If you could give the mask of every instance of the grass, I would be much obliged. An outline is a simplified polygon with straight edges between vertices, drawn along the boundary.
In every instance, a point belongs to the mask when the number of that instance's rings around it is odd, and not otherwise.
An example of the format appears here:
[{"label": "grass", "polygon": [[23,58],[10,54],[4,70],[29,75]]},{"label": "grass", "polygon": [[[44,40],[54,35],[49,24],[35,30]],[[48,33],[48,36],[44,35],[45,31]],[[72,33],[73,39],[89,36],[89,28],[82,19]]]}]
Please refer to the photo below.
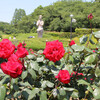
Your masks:
[{"label": "grass", "polygon": [[[12,42],[16,45],[18,45],[19,42],[21,42],[25,41],[26,45],[27,43],[26,47],[30,49],[31,48],[34,50],[44,49],[46,44],[46,41],[49,41],[58,40],[63,43],[63,44],[65,48],[68,44],[68,41],[71,39],[67,38],[60,37],[61,35],[62,34],[60,33],[54,33],[46,32],[43,34],[43,38],[39,38],[37,37],[37,33],[28,33],[24,34],[26,33],[22,34],[24,33],[18,33],[20,34],[16,35],[16,39],[14,40],[15,39],[11,39]],[[76,43],[79,44],[79,39],[82,35],[77,36],[79,37],[74,37],[73,40],[75,40]],[[11,35],[7,35],[6,34],[2,35],[2,38],[6,38],[9,39],[9,37],[12,37],[13,38],[13,35],[9,34]],[[89,43],[89,47],[92,48],[96,48],[95,45],[90,45]],[[35,36],[35,38],[27,38],[30,36]],[[96,39],[93,38],[93,39],[96,43]],[[61,34],[59,35],[56,34]],[[73,34],[75,34],[74,32]]]}]

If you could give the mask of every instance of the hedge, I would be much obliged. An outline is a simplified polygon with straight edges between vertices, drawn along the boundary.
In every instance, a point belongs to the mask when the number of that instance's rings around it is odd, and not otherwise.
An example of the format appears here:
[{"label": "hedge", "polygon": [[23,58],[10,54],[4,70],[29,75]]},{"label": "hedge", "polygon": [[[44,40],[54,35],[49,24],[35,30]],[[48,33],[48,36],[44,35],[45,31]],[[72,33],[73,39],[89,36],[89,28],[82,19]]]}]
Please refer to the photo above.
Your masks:
[{"label": "hedge", "polygon": [[[76,34],[81,34],[79,35],[84,34],[90,34],[91,33],[91,29],[87,28],[76,28],[75,31]],[[93,32],[99,31],[100,29],[94,29],[96,28],[92,29]]]}]

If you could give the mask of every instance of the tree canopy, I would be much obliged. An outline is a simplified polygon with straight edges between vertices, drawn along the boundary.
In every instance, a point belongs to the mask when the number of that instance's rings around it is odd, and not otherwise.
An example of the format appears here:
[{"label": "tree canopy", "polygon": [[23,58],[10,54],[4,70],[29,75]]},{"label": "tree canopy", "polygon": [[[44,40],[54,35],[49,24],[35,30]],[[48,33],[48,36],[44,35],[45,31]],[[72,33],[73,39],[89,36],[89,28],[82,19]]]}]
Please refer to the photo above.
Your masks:
[{"label": "tree canopy", "polygon": [[94,2],[84,2],[81,0],[60,0],[62,1],[58,1],[48,6],[44,7],[41,6],[41,5],[34,10],[30,15],[26,15],[24,10],[22,9],[15,9],[15,12],[11,22],[12,27],[22,32],[28,33],[31,32],[35,32],[36,30],[36,22],[38,19],[39,15],[43,15],[44,26],[44,30],[51,31],[61,31],[66,32],[70,31],[70,25],[71,21],[70,14],[71,14],[75,15],[72,17],[76,19],[76,23],[73,23],[72,28],[74,32],[75,28],[88,28],[90,27],[90,23],[88,19],[88,15],[91,13],[93,14],[92,27],[99,28],[100,28],[100,7],[99,9],[100,5],[99,0],[95,0]]}]

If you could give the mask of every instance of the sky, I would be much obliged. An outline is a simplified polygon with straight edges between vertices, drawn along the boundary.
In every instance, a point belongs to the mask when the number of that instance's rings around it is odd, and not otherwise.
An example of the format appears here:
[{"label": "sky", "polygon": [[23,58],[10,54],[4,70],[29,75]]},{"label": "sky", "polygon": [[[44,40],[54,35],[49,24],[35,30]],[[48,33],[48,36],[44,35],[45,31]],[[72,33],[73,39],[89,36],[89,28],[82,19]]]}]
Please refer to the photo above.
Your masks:
[{"label": "sky", "polygon": [[11,21],[16,8],[19,9],[19,8],[24,9],[27,15],[31,14],[34,10],[35,9],[40,5],[44,6],[42,7],[50,5],[59,0],[0,0],[0,21],[6,22],[10,23]]}]

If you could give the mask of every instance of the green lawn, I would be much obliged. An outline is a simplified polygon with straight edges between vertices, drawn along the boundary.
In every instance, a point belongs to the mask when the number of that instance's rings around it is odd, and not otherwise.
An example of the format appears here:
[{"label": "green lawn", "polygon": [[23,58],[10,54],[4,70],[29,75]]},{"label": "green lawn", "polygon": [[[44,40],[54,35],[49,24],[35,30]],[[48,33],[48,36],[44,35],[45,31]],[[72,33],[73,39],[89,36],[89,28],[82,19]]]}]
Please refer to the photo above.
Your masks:
[{"label": "green lawn", "polygon": [[[28,48],[32,48],[34,50],[44,49],[45,47],[46,41],[49,41],[58,40],[63,43],[64,47],[68,45],[68,41],[71,40],[69,38],[65,38],[61,37],[61,35],[63,33],[51,33],[47,32],[43,34],[43,38],[39,38],[37,37],[37,33],[25,33],[27,34],[23,33],[25,34],[21,33],[17,35],[16,34],[16,39],[15,40],[13,39],[10,40],[16,45],[18,45],[19,42],[25,41],[26,45],[27,43],[26,47]],[[75,40],[76,43],[79,44],[79,39],[82,35],[77,36],[79,37],[74,37],[73,40]],[[9,37],[13,37],[13,35],[4,35],[6,34],[2,35],[2,38],[8,38],[9,40]],[[35,36],[35,38],[27,38],[30,36]],[[90,45],[91,48],[95,48],[95,46],[94,45]],[[96,41],[94,38],[92,39],[95,41]],[[60,34],[60,35],[56,35],[59,34]],[[75,34],[74,32],[73,34]]]}]

